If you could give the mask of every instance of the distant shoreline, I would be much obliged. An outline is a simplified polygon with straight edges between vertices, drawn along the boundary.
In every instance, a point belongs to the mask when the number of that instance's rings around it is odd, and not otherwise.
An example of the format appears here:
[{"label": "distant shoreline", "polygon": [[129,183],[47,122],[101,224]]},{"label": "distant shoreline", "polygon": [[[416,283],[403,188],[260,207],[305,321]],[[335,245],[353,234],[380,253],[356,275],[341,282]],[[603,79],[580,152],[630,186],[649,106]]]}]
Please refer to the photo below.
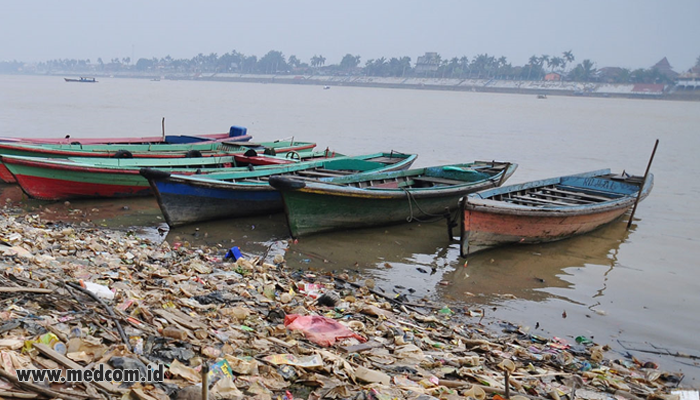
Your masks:
[{"label": "distant shoreline", "polygon": [[[151,73],[123,73],[97,74],[93,76],[105,78],[109,77],[157,80],[187,80],[258,83],[273,83],[315,85],[331,88],[335,86],[368,87],[406,89],[463,91],[487,93],[503,93],[533,95],[540,97],[553,96],[565,96],[645,99],[688,101],[700,101],[700,90],[677,90],[671,85],[626,84],[556,81],[521,81],[486,79],[422,78],[351,76],[295,75],[234,74],[230,73],[185,74],[179,73],[158,75]],[[57,76],[74,76],[75,72],[67,73],[54,72],[46,75]]]}]

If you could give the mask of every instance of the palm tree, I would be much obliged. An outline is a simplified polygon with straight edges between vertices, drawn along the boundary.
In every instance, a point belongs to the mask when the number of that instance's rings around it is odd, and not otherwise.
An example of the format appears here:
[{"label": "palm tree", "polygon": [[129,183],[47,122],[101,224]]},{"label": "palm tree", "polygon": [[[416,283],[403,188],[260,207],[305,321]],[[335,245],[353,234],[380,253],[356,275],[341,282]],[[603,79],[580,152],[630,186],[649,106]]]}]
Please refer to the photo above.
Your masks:
[{"label": "palm tree", "polygon": [[564,60],[562,67],[564,71],[567,63],[569,63],[573,62],[575,58],[571,50],[562,52]]},{"label": "palm tree", "polygon": [[550,61],[551,71],[554,71],[554,69],[560,66],[561,66],[564,61],[563,58],[554,56]]},{"label": "palm tree", "polygon": [[462,56],[459,61],[460,63],[460,79],[462,76],[462,72],[463,74],[464,70],[469,68],[469,62],[467,57],[466,56]]},{"label": "palm tree", "polygon": [[533,66],[537,64],[538,62],[538,57],[535,55],[534,55],[530,57],[529,62],[529,70],[527,78],[527,80],[530,80],[530,78]]}]

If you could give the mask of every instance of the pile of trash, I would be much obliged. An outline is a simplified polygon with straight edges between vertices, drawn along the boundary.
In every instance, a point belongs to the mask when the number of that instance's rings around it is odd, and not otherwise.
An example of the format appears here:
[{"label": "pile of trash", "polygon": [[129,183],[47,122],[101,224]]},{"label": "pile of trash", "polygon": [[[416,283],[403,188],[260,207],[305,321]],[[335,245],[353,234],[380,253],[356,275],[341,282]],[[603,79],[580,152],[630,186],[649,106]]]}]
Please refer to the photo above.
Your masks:
[{"label": "pile of trash", "polygon": [[[244,255],[238,248],[192,247],[185,243],[155,243],[132,232],[100,229],[86,224],[49,224],[32,215],[16,216],[0,213],[0,315],[0,398],[125,399],[282,399],[508,399],[678,399],[677,388],[683,375],[658,370],[656,365],[631,359],[606,359],[606,348],[582,337],[574,343],[531,335],[513,327],[497,337],[482,330],[476,313],[423,302],[414,303],[375,291],[373,280],[352,279],[347,274],[321,275],[286,268],[284,254]],[[21,378],[30,370],[59,370],[63,379],[73,374],[71,381],[27,380]]]}]

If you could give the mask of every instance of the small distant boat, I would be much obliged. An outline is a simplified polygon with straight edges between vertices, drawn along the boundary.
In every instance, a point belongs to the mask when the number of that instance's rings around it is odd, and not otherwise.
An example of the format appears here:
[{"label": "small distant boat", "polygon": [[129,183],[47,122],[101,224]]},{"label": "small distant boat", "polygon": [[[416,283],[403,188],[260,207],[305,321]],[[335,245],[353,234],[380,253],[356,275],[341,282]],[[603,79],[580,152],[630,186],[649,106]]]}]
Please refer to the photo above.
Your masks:
[{"label": "small distant boat", "polygon": [[325,90],[330,89],[330,86],[324,86],[323,89]]},{"label": "small distant boat", "polygon": [[99,82],[93,77],[81,77],[77,79],[73,78],[65,78],[63,79],[67,82],[73,82],[90,83],[94,83]]},{"label": "small distant boat", "polygon": [[309,234],[344,229],[371,227],[446,217],[458,207],[459,199],[466,194],[500,185],[516,170],[517,164],[502,162],[477,162],[435,166],[402,171],[364,174],[324,179],[320,181],[306,181],[284,176],[271,177],[268,182],[282,194],[290,233],[295,238]]},{"label": "small distant boat", "polygon": [[462,199],[461,232],[461,255],[465,257],[476,252],[508,244],[530,244],[556,241],[592,231],[616,219],[632,208],[636,202],[648,196],[653,186],[653,175],[649,174],[645,182],[644,177],[611,174],[610,169],[595,171],[502,187],[471,194]]},{"label": "small distant boat", "polygon": [[545,94],[538,94],[537,97],[539,99],[547,99],[547,95]]}]

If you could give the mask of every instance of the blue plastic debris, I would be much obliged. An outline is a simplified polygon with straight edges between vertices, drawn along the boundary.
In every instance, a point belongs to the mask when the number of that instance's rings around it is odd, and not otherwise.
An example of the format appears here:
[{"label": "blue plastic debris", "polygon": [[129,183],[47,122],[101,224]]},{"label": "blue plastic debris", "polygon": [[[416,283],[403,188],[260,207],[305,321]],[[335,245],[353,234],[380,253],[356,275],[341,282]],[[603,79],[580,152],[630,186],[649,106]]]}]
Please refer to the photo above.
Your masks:
[{"label": "blue plastic debris", "polygon": [[236,245],[229,250],[228,251],[225,256],[225,259],[233,258],[233,261],[237,261],[238,259],[242,257],[242,255],[240,250]]}]

